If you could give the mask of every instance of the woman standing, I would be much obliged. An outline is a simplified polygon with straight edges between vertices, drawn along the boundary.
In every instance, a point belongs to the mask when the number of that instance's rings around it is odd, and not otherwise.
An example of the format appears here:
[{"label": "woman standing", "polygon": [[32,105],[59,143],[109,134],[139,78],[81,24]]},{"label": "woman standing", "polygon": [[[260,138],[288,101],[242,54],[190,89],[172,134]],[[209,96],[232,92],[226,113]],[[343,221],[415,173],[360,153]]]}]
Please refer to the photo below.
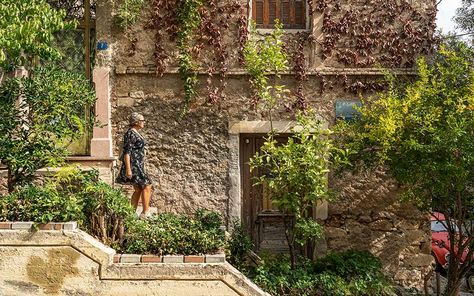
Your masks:
[{"label": "woman standing", "polygon": [[119,175],[116,180],[117,183],[124,184],[133,185],[135,191],[134,192],[131,199],[131,203],[135,210],[137,209],[138,203],[141,197],[143,208],[140,218],[148,218],[151,214],[149,211],[149,207],[152,185],[152,183],[145,171],[145,147],[146,143],[144,137],[138,132],[144,127],[145,121],[143,115],[133,112],[129,119],[130,126],[124,137],[123,152],[121,157],[122,163]]}]

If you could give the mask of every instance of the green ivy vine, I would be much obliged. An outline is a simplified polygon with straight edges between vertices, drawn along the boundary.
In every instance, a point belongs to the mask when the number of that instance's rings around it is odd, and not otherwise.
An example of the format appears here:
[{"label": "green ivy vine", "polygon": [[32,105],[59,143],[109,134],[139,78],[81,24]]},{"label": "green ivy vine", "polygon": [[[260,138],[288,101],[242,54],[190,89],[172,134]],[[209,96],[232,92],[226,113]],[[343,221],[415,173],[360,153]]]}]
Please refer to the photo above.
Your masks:
[{"label": "green ivy vine", "polygon": [[179,52],[178,63],[179,61],[179,74],[184,84],[184,91],[183,108],[181,112],[181,117],[185,115],[188,112],[190,103],[197,93],[195,89],[198,82],[197,71],[197,66],[190,51],[192,44],[192,39],[194,31],[201,26],[201,19],[199,11],[203,4],[202,0],[181,0],[178,5],[177,16],[177,23],[178,27],[177,38],[177,45]]},{"label": "green ivy vine", "polygon": [[118,6],[117,20],[118,24],[123,28],[127,28],[136,23],[141,12],[142,8],[144,4],[147,0],[125,0]]}]

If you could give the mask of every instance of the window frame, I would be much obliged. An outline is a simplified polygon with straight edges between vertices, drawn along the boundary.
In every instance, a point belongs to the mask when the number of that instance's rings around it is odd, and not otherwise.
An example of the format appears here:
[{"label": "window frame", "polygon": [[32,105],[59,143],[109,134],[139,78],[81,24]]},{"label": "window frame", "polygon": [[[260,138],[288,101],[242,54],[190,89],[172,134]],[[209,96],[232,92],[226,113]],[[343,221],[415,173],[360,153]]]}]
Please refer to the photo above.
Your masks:
[{"label": "window frame", "polygon": [[[289,28],[284,26],[283,29],[286,32],[305,32],[311,30],[311,20],[309,12],[309,5],[307,0],[302,0],[304,3],[304,9],[305,7],[304,16],[304,27],[300,28]],[[274,29],[272,25],[268,25],[267,27],[263,27],[256,24],[256,11],[255,9],[257,0],[250,0],[248,4],[248,8],[249,14],[248,16],[249,20],[253,21],[255,22],[257,31],[265,33],[266,32],[270,32]],[[268,3],[267,0],[262,0],[265,2],[263,3]],[[277,0],[280,1],[282,0]]]}]

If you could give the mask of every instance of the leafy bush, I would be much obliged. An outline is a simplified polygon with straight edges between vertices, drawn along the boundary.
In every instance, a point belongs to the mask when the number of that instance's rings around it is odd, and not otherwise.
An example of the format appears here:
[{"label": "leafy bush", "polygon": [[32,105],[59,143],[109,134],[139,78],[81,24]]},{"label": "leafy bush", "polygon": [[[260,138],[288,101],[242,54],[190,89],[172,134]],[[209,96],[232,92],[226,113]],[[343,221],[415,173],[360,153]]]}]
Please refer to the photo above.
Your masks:
[{"label": "leafy bush", "polygon": [[128,199],[120,190],[112,188],[110,185],[103,182],[96,182],[87,186],[83,192],[83,196],[85,204],[83,209],[84,213],[88,218],[83,224],[88,233],[96,237],[106,244],[113,246],[117,246],[124,238],[125,229],[127,224],[135,218],[135,212]]},{"label": "leafy bush", "polygon": [[311,271],[312,268],[310,260],[305,258],[299,258],[298,263],[293,270],[290,262],[290,258],[286,255],[280,255],[273,258],[266,259],[264,264],[255,268],[249,273],[249,277],[258,285],[266,291],[273,295],[290,296],[294,295],[309,296],[318,295],[316,293],[319,289],[314,282],[314,276]]},{"label": "leafy bush", "polygon": [[278,256],[270,260],[265,261],[263,265],[253,269],[249,275],[255,282],[268,292],[274,295],[291,296],[295,295],[302,296],[318,295],[323,296],[361,296],[365,295],[378,296],[391,295],[393,292],[393,287],[381,272],[382,265],[379,260],[367,251],[351,251],[332,253],[314,263],[305,258],[298,259],[299,263],[293,271],[288,256]]},{"label": "leafy bush", "polygon": [[247,234],[243,226],[239,223],[234,223],[232,233],[230,238],[227,243],[227,252],[226,256],[228,262],[241,271],[245,271],[247,267],[245,266],[246,264],[247,253],[253,249],[253,243],[251,239]]},{"label": "leafy bush", "polygon": [[222,224],[222,220],[219,214],[216,212],[204,209],[198,209],[195,213],[195,218],[202,223],[203,226],[207,229],[215,229],[219,228]]},{"label": "leafy bush", "polygon": [[53,221],[57,222],[76,221],[80,223],[85,218],[82,212],[82,201],[73,195],[66,196],[57,191],[55,187],[48,184],[41,186],[27,185],[15,192],[0,199],[0,221],[31,221],[41,223],[47,223]]},{"label": "leafy bush", "polygon": [[39,223],[77,221],[80,227],[103,242],[121,251],[132,253],[172,254],[195,254],[212,253],[223,249],[225,242],[224,233],[220,228],[222,221],[218,213],[202,209],[198,210],[194,215],[194,219],[184,215],[165,213],[155,216],[148,220],[137,220],[135,213],[128,199],[122,192],[99,180],[97,171],[82,171],[78,168],[68,167],[61,169],[55,176],[46,180],[41,186],[27,185],[9,195],[0,198],[0,221],[33,221]]},{"label": "leafy bush", "polygon": [[95,101],[95,95],[93,89],[88,81],[80,75],[57,69],[53,67],[37,68],[30,73],[31,77],[13,78],[5,80],[0,86],[0,161],[6,166],[8,174],[7,183],[9,192],[13,192],[16,187],[30,183],[34,179],[36,170],[45,167],[54,167],[63,164],[68,153],[67,146],[73,141],[78,139],[89,129],[93,126],[93,117],[87,118],[83,116],[84,109],[91,107]]},{"label": "leafy bush", "polygon": [[154,216],[147,220],[136,220],[130,224],[127,233],[126,233],[122,251],[129,253],[146,253],[163,255],[166,254],[196,254],[213,253],[223,248],[224,244],[224,232],[218,227],[222,224],[216,220],[216,214],[208,214],[203,216],[203,210],[196,212],[197,219],[192,219],[188,216],[169,213],[164,213]]}]

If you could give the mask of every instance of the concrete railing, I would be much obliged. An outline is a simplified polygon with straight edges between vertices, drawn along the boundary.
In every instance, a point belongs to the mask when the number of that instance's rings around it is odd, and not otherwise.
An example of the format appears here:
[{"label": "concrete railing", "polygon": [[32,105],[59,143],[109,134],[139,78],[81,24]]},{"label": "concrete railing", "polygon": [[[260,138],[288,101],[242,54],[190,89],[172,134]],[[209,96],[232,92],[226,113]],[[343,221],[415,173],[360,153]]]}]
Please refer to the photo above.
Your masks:
[{"label": "concrete railing", "polygon": [[174,296],[183,295],[187,296],[238,295],[268,295],[237,270],[225,261],[224,255],[182,256],[157,256],[126,254],[118,254],[113,250],[78,228],[74,222],[41,224],[38,230],[32,230],[32,222],[0,222],[0,296],[13,295],[146,295]]}]

